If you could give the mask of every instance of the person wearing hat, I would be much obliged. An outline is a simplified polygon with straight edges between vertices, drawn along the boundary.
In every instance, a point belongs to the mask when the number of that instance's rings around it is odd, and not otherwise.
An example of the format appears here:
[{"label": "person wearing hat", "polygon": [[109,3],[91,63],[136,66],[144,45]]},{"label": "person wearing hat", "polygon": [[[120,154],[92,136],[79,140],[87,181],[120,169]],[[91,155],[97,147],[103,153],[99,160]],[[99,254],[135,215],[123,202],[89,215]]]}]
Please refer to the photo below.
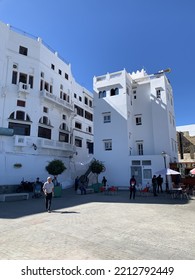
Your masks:
[{"label": "person wearing hat", "polygon": [[43,187],[43,191],[45,195],[45,200],[46,212],[47,210],[49,214],[51,211],[51,204],[52,198],[54,191],[54,185],[52,181],[52,178],[50,177],[48,177],[46,182],[44,183]]}]

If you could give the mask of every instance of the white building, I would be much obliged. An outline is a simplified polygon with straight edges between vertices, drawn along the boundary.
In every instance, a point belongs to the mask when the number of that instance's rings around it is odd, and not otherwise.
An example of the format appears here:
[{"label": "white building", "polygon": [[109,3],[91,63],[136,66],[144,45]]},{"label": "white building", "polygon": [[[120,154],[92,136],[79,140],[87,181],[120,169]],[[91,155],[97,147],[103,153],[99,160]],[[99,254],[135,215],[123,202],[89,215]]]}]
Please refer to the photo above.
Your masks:
[{"label": "white building", "polygon": [[173,162],[177,161],[177,150],[176,133],[174,109],[172,88],[165,74],[165,71],[160,71],[157,74],[149,75],[143,70],[130,74],[125,70],[114,73],[107,73],[106,75],[95,77],[93,81],[94,93],[94,157],[104,163],[106,168],[106,172],[101,174],[106,176],[109,185],[114,185],[124,187],[129,186],[130,176],[135,175],[138,183],[144,185],[148,182],[151,182],[152,177],[157,171],[169,166],[169,162]]},{"label": "white building", "polygon": [[59,180],[65,188],[72,184],[76,175],[80,175],[85,172],[93,155],[93,95],[75,81],[71,71],[71,66],[59,57],[57,53],[52,51],[40,38],[35,38],[25,33],[20,32],[12,27],[0,22],[0,132],[0,185],[6,185],[19,184],[22,179],[29,181],[34,181],[38,176],[43,181],[48,175],[45,168],[49,161],[56,159],[61,159],[67,168],[65,172],[59,176]]}]

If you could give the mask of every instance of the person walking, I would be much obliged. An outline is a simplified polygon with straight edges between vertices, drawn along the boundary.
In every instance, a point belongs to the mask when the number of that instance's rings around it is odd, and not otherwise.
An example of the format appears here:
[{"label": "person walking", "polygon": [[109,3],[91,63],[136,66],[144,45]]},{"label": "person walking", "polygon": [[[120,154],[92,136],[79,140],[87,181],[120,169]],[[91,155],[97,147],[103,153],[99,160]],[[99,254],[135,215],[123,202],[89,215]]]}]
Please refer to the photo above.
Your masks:
[{"label": "person walking", "polygon": [[75,185],[74,183],[75,192],[77,192],[79,184],[79,179],[78,175],[75,179]]},{"label": "person walking", "polygon": [[157,179],[155,174],[152,179],[153,193],[154,196],[157,196],[156,192],[157,190]]},{"label": "person walking", "polygon": [[159,192],[163,193],[162,187],[163,179],[160,174],[157,178],[157,190],[158,194]]},{"label": "person walking", "polygon": [[133,175],[130,180],[130,196],[129,198],[130,200],[133,194],[133,199],[135,199],[136,185],[136,179],[134,177],[134,175]]},{"label": "person walking", "polygon": [[105,176],[103,176],[102,183],[105,188],[107,184],[107,178],[106,180]]},{"label": "person walking", "polygon": [[46,212],[47,210],[49,214],[51,211],[51,205],[52,197],[54,193],[54,185],[52,181],[52,178],[50,177],[48,177],[46,182],[44,183],[43,187],[43,191],[45,195],[45,202]]}]

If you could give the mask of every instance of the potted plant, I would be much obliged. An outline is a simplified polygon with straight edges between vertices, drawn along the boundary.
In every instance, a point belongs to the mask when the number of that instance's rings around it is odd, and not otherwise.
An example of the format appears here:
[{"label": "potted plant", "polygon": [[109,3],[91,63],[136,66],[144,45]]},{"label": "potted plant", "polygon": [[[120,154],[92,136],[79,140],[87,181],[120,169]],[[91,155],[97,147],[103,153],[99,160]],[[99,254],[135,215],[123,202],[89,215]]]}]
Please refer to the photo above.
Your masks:
[{"label": "potted plant", "polygon": [[94,192],[98,192],[99,191],[99,187],[102,185],[98,182],[98,178],[99,174],[105,171],[105,167],[103,163],[101,161],[94,159],[91,163],[89,167],[92,173],[96,174],[97,176],[97,183],[93,185],[92,185],[94,189]]}]

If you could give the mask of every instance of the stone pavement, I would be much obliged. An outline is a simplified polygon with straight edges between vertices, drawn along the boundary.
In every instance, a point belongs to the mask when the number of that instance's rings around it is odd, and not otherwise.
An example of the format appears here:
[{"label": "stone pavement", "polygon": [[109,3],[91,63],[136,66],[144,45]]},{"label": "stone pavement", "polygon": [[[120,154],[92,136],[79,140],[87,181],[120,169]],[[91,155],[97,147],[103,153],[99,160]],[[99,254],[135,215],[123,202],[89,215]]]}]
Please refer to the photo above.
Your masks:
[{"label": "stone pavement", "polygon": [[44,199],[42,198],[19,201],[0,202],[0,238],[1,236],[0,257],[1,260],[35,260],[39,259],[68,260],[142,260],[195,260],[195,196],[188,200],[172,199],[168,194],[160,194],[157,198],[151,195],[147,197],[137,196],[135,200],[129,200],[129,196],[128,191],[119,191],[117,195],[105,195],[101,193],[96,193],[85,195],[79,195],[75,194],[73,189],[63,190],[62,197],[53,199],[52,204],[53,210],[50,214],[44,211]]}]

